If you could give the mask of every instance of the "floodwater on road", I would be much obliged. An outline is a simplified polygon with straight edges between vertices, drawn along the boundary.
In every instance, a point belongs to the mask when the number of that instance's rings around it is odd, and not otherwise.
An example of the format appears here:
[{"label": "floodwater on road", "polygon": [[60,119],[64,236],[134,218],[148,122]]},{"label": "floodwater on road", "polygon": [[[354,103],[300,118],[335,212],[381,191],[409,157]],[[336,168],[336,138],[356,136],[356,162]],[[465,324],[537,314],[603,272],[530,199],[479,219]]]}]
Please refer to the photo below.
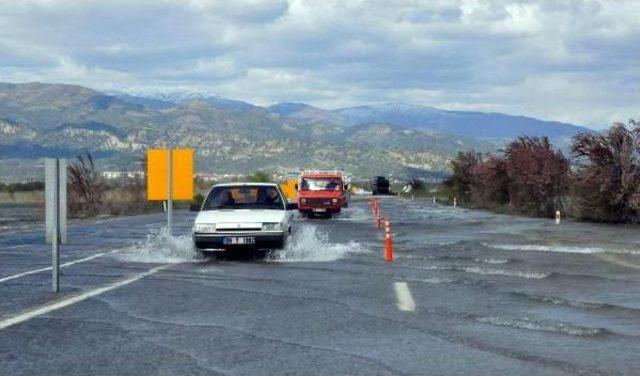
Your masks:
[{"label": "floodwater on road", "polygon": [[15,203],[8,202],[4,203],[0,203],[0,233],[18,229],[28,228],[29,225],[33,225],[41,219],[44,209],[43,205],[35,203]]},{"label": "floodwater on road", "polygon": [[162,230],[164,215],[158,214],[70,223],[69,244],[62,247],[62,293],[50,293],[50,246],[45,245],[42,229],[0,232],[0,374],[221,374],[225,375],[320,374],[412,374],[634,375],[640,367],[640,233],[637,226],[616,226],[525,218],[435,205],[428,201],[381,197],[382,214],[391,217],[395,261],[389,266],[383,259],[384,231],[376,231],[367,200],[357,199],[337,219],[298,219],[286,248],[256,260],[203,258],[194,253],[189,235],[194,213],[176,212],[174,237]]}]

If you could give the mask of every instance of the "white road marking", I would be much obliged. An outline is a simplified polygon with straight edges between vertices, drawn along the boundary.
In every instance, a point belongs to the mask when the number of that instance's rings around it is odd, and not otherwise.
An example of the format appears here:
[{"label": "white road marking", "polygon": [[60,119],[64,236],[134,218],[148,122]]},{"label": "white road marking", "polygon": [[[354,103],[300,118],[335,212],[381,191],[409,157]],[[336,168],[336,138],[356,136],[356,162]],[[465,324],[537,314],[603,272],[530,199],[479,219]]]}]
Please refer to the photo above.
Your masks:
[{"label": "white road marking", "polygon": [[[88,261],[110,254],[122,251],[123,250],[119,249],[113,251],[100,253],[80,259],[61,264],[60,263],[60,267],[64,267]],[[52,269],[52,267],[48,267],[44,268],[38,269],[0,278],[0,283],[15,279],[29,275],[47,271]]]},{"label": "white road marking", "polygon": [[69,306],[87,299],[104,293],[132,283],[155,273],[172,265],[171,263],[153,268],[145,272],[136,275],[130,278],[117,282],[65,299],[34,309],[26,311],[10,318],[0,321],[0,330],[2,330],[9,327],[29,320],[44,314]]},{"label": "white road marking", "polygon": [[22,248],[27,247],[33,246],[30,244],[24,244],[20,245],[8,246],[6,249],[10,250]]},{"label": "white road marking", "polygon": [[401,311],[415,311],[415,303],[411,293],[406,282],[394,282],[394,289],[396,297],[396,304],[397,308]]}]

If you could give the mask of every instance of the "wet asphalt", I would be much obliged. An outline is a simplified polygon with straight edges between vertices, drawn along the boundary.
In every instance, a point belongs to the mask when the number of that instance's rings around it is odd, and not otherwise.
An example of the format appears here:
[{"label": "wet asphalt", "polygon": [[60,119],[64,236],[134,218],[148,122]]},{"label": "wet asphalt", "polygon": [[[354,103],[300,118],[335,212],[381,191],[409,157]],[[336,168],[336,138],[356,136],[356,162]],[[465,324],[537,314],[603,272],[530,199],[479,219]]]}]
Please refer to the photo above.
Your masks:
[{"label": "wet asphalt", "polygon": [[194,213],[177,212],[173,239],[160,231],[166,218],[160,214],[71,222],[68,243],[62,249],[62,281],[61,293],[51,293],[50,270],[37,271],[50,265],[50,246],[45,245],[42,224],[4,228],[0,237],[0,375],[217,375],[424,375],[516,374],[521,375],[636,375],[640,366],[640,232],[637,227],[590,224],[526,218],[433,205],[430,201],[380,198],[383,214],[391,216],[395,261],[390,265],[383,259],[383,232],[375,230],[367,200],[358,198],[339,218],[295,221],[295,232],[286,250],[259,257],[198,258],[191,248],[189,235]]}]

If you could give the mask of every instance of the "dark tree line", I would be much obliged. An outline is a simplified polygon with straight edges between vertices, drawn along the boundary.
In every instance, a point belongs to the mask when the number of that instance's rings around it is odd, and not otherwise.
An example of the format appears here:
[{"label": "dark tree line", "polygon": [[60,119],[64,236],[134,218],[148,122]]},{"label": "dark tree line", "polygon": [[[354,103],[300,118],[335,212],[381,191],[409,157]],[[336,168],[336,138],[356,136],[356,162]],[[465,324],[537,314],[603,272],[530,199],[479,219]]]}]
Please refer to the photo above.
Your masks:
[{"label": "dark tree line", "polygon": [[461,152],[451,163],[452,173],[444,184],[452,198],[457,197],[460,202],[469,206],[514,212],[538,216],[552,216],[557,209],[579,219],[606,222],[640,223],[640,123],[631,119],[628,125],[616,123],[605,133],[582,133],[574,137],[571,149],[575,161],[573,170],[569,159],[561,152],[554,149],[546,137],[520,137],[509,144],[500,155],[489,154],[482,155],[473,151]]}]

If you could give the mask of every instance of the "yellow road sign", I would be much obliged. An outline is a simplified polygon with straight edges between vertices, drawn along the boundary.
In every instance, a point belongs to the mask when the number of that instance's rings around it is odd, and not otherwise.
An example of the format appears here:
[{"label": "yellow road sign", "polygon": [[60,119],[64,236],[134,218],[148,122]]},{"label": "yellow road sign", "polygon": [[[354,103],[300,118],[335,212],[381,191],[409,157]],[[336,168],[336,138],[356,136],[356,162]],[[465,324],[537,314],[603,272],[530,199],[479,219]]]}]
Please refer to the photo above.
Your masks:
[{"label": "yellow road sign", "polygon": [[297,183],[297,178],[290,178],[280,184],[280,188],[288,201],[295,201],[297,197],[297,192],[295,188],[295,187]]},{"label": "yellow road sign", "polygon": [[[192,200],[194,195],[194,154],[193,149],[184,148],[182,149],[172,149],[172,200]],[[168,199],[168,167],[169,149],[149,149],[147,152],[147,199],[150,201],[163,201]]]}]

